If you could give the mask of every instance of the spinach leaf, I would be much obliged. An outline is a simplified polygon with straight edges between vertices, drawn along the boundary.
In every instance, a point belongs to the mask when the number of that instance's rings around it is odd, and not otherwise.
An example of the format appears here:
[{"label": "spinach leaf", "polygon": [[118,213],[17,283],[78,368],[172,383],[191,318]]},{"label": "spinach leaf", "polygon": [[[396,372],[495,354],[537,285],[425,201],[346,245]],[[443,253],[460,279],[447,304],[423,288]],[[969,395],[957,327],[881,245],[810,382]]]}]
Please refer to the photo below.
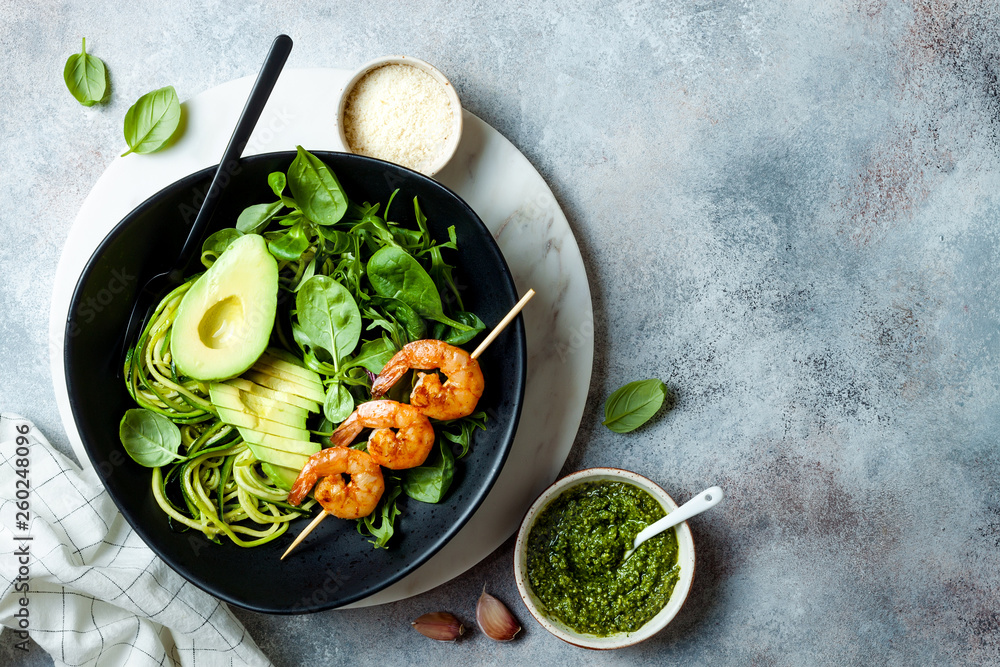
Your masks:
[{"label": "spinach leaf", "polygon": [[67,87],[75,99],[84,106],[89,107],[104,100],[108,91],[107,73],[105,65],[102,60],[87,53],[85,39],[83,37],[81,53],[72,55],[67,59],[64,69],[64,80]]},{"label": "spinach leaf", "polygon": [[354,410],[354,399],[349,390],[340,383],[335,381],[328,389],[324,403],[324,416],[332,423],[338,423],[342,422],[348,418]]},{"label": "spinach leaf", "polygon": [[440,295],[432,279],[418,262],[404,250],[395,246],[386,246],[374,253],[369,260],[366,273],[375,292],[382,296],[398,299],[406,304],[423,317],[447,324],[460,331],[468,331],[473,328],[449,318],[444,313]]},{"label": "spinach leaf", "polygon": [[296,314],[299,330],[312,348],[326,351],[335,367],[339,369],[339,361],[353,352],[359,341],[362,329],[362,318],[356,302],[348,290],[330,277],[323,275],[315,275],[306,282],[296,294]]},{"label": "spinach leaf", "polygon": [[294,261],[300,258],[302,254],[310,246],[310,241],[307,233],[302,223],[296,223],[287,232],[268,242],[268,248],[272,255],[281,260]]},{"label": "spinach leaf", "polygon": [[345,364],[345,368],[360,366],[373,373],[378,374],[397,351],[396,346],[388,339],[384,337],[371,341],[367,341],[362,344],[358,353]]},{"label": "spinach leaf", "polygon": [[319,234],[326,242],[324,249],[327,253],[334,254],[339,254],[347,252],[352,247],[352,238],[349,233],[341,231],[329,227],[319,226],[317,230]]},{"label": "spinach leaf", "polygon": [[453,427],[454,422],[440,432],[445,439],[459,445],[462,449],[456,458],[462,458],[469,452],[474,431],[478,429],[486,430],[487,415],[484,411],[480,411],[457,420],[458,431],[454,432],[448,429]]},{"label": "spinach leaf", "polygon": [[358,532],[363,535],[367,534],[374,538],[371,542],[375,548],[387,548],[387,544],[394,533],[394,521],[401,512],[396,505],[396,501],[402,490],[397,480],[391,477],[387,477],[385,490],[379,504],[373,512],[368,516],[358,520]]},{"label": "spinach leaf", "polygon": [[428,503],[438,503],[443,499],[451,484],[454,476],[455,460],[449,446],[442,441],[439,448],[440,454],[420,467],[408,469],[404,472],[402,480],[402,488],[406,495],[418,501]]},{"label": "spinach leaf", "polygon": [[124,121],[124,133],[129,149],[122,156],[132,153],[147,154],[162,149],[176,131],[180,123],[181,113],[180,104],[175,90],[171,85],[143,95],[129,108]]},{"label": "spinach leaf", "polygon": [[278,172],[273,172],[268,175],[268,184],[269,186],[277,197],[281,198],[286,185],[286,177],[283,172],[277,171]]},{"label": "spinach leaf", "polygon": [[160,467],[177,460],[185,460],[177,454],[181,443],[181,434],[179,428],[166,417],[147,409],[136,408],[127,410],[120,423],[119,433],[121,441],[127,453],[139,464],[146,467]]},{"label": "spinach leaf", "polygon": [[247,233],[258,233],[264,230],[284,207],[283,202],[280,201],[269,204],[262,204],[252,205],[243,210],[237,219],[236,228],[242,232]]},{"label": "spinach leaf", "polygon": [[203,243],[201,255],[201,262],[207,269],[213,264],[231,243],[243,235],[240,231],[232,228],[225,228],[210,235]]},{"label": "spinach leaf", "polygon": [[614,391],[608,398],[605,404],[605,419],[602,423],[613,431],[620,433],[630,432],[646,423],[661,407],[666,397],[666,386],[660,379],[649,379],[629,383]]},{"label": "spinach leaf", "polygon": [[485,329],[485,325],[479,317],[471,312],[461,311],[455,314],[455,319],[472,328],[468,331],[460,331],[453,328],[444,339],[447,343],[454,345],[461,345],[469,342]]},{"label": "spinach leaf", "polygon": [[326,164],[298,145],[297,154],[288,171],[288,185],[299,207],[308,218],[319,225],[332,225],[339,221],[344,215],[347,209],[347,199],[336,177]]},{"label": "spinach leaf", "polygon": [[317,261],[317,257],[313,256],[303,271],[302,275],[293,291],[294,292],[298,292],[307,281],[315,275]]}]

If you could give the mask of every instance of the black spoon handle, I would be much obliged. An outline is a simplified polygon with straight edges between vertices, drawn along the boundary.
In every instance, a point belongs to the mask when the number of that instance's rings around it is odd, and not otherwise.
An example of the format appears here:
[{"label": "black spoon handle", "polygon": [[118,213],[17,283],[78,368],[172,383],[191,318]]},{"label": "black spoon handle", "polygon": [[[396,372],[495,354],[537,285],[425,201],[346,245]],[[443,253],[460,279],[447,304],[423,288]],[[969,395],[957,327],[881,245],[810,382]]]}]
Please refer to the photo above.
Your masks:
[{"label": "black spoon handle", "polygon": [[173,272],[180,278],[185,268],[202,244],[204,232],[215,211],[223,190],[246,146],[291,50],[293,42],[289,36],[281,34],[274,41],[253,87],[228,145],[215,173],[211,184],[180,253]]}]

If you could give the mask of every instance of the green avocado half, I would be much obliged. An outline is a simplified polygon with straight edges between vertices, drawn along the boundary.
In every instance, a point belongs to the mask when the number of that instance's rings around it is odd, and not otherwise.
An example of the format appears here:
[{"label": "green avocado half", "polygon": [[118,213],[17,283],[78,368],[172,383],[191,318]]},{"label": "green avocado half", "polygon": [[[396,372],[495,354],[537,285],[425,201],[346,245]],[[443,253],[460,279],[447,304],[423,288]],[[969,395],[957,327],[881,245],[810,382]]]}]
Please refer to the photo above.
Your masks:
[{"label": "green avocado half", "polygon": [[233,241],[211,267],[198,279],[181,300],[171,332],[171,354],[180,374],[202,381],[221,380],[239,375],[251,367],[266,349],[275,319],[278,289],[278,270],[276,261],[267,248],[265,240],[258,234],[247,234]]}]

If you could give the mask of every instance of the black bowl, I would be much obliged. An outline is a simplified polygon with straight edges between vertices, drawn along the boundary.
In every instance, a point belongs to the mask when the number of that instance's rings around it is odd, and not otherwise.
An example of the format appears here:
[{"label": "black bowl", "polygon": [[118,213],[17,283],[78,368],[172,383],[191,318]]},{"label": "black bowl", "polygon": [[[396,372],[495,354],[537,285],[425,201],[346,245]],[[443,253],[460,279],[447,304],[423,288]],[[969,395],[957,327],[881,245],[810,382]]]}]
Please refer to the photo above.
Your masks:
[{"label": "black bowl", "polygon": [[[397,530],[387,549],[376,549],[355,530],[355,522],[331,519],[324,522],[283,562],[278,558],[309,520],[296,520],[285,535],[261,547],[245,549],[226,541],[218,546],[196,532],[174,532],[151,494],[151,471],[136,464],[122,451],[117,428],[124,411],[134,405],[120,376],[117,346],[141,280],[166,269],[179,251],[214,172],[214,167],[187,176],[152,196],[121,221],[95,251],[76,287],[66,329],[65,366],[71,408],[85,448],[114,502],[141,538],[172,568],[196,585],[226,601],[256,611],[271,613],[305,613],[341,606],[375,593],[415,570],[451,539],[473,514],[497,479],[513,440],[522,402],[526,368],[526,344],[522,321],[518,317],[479,358],[488,386],[478,406],[490,415],[487,431],[477,431],[471,453],[459,462],[451,490],[441,504],[425,504],[400,496]],[[483,222],[457,195],[431,179],[397,165],[351,154],[316,152],[334,171],[352,201],[386,202],[394,189],[401,189],[392,207],[392,219],[415,227],[411,200],[417,195],[434,238],[447,239],[447,226],[455,225],[461,253],[452,253],[465,306],[489,325],[497,323],[517,301],[516,289],[501,253]],[[295,155],[294,151],[246,157],[232,173],[210,231],[234,225],[239,212],[248,205],[274,200],[266,180],[271,171],[286,171]]]}]

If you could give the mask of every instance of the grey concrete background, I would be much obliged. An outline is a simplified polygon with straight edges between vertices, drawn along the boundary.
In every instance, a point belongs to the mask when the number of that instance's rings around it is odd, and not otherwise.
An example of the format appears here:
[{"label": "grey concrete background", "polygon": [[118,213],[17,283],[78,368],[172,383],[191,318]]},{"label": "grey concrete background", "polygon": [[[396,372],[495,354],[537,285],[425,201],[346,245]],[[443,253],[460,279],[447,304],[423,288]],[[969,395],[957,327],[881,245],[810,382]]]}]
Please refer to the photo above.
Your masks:
[{"label": "grey concrete background", "polygon": [[[729,493],[727,503],[693,522],[699,562],[694,590],[670,628],[640,647],[597,656],[562,644],[535,624],[518,601],[510,570],[511,542],[455,581],[414,599],[375,609],[286,618],[236,612],[276,665],[352,663],[564,664],[585,661],[688,665],[921,664],[1000,664],[1000,399],[998,287],[1000,191],[1000,10],[995,2],[971,0],[746,1],[433,3],[279,2],[144,3],[6,0],[0,7],[0,199],[0,406],[33,419],[66,452],[48,373],[47,320],[52,277],[67,230],[90,187],[122,147],[123,113],[141,92],[172,83],[182,98],[256,70],[272,37],[283,30],[297,41],[288,66],[352,67],[380,54],[403,53],[425,58],[451,77],[466,107],[508,136],[544,174],[570,219],[584,254],[594,296],[597,353],[587,413],[565,470],[611,464],[645,473],[682,499],[715,482]],[[499,646],[478,632],[454,646],[433,643],[407,627],[421,612],[448,609],[473,622],[475,600],[484,583],[511,606],[527,628],[515,642]],[[626,380],[662,377],[673,391],[672,407],[638,432],[619,436],[600,426],[604,397]],[[64,89],[60,70],[82,35],[110,67],[113,95],[108,105],[83,110]],[[36,647],[27,657],[13,649],[9,633],[0,638],[0,663],[46,664],[49,659]]]}]

